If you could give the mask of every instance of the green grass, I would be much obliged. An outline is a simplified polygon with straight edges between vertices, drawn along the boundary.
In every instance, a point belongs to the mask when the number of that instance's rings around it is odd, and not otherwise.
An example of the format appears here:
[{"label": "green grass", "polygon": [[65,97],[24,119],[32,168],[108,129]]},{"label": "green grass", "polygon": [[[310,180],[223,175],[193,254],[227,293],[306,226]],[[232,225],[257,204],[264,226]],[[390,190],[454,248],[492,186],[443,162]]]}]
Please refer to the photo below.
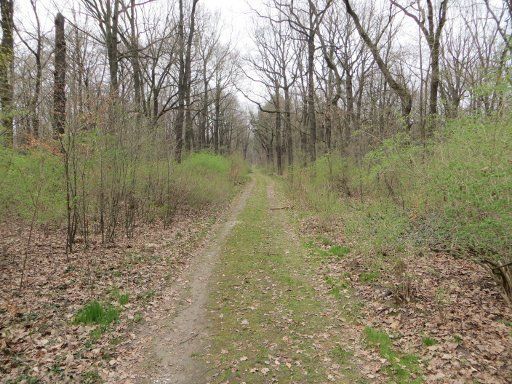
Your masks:
[{"label": "green grass", "polygon": [[353,355],[353,353],[344,349],[344,348],[340,346],[337,346],[331,350],[330,354],[332,358],[334,358],[337,363],[341,365],[346,365],[347,363]]},{"label": "green grass", "polygon": [[363,272],[359,274],[359,281],[362,283],[366,284],[370,284],[376,281],[377,281],[380,276],[380,272],[378,271],[370,271],[366,272]]},{"label": "green grass", "polygon": [[422,339],[422,341],[423,345],[427,347],[432,346],[436,344],[437,344],[437,340],[436,340],[433,338],[426,336],[425,335]]},{"label": "green grass", "polygon": [[329,248],[329,252],[330,254],[338,257],[341,258],[349,254],[350,252],[350,248],[345,246],[335,245],[334,245]]},{"label": "green grass", "polygon": [[81,379],[80,383],[83,384],[100,384],[104,382],[101,378],[101,377],[97,371],[93,370],[85,372],[81,375]]},{"label": "green grass", "polygon": [[404,354],[396,351],[388,334],[384,332],[367,326],[363,331],[365,340],[368,346],[375,349],[379,352],[380,356],[387,360],[387,364],[384,369],[392,381],[399,384],[414,383],[420,383],[424,381],[420,375],[421,371],[418,357],[412,354]]},{"label": "green grass", "polygon": [[112,290],[111,295],[112,299],[116,301],[122,306],[128,304],[129,300],[129,295],[128,293],[124,293],[120,291],[117,288]]},{"label": "green grass", "polygon": [[75,315],[74,322],[78,324],[92,324],[107,325],[119,320],[120,310],[111,305],[107,304],[103,304],[97,301],[91,301],[78,311],[79,312]]}]

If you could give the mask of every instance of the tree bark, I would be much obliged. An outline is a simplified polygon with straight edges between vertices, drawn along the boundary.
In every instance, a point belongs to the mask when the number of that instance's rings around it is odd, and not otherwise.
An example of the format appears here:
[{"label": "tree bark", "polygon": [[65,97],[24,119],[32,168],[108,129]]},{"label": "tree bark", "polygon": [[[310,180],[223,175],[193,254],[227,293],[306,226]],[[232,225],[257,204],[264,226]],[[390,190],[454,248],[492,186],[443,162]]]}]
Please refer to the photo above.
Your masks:
[{"label": "tree bark", "polygon": [[275,89],[275,111],[276,109],[275,118],[275,122],[276,152],[277,170],[279,175],[282,175],[283,171],[282,152],[282,137],[281,130],[282,132],[281,123],[281,111],[280,113],[281,106],[280,93],[279,91],[280,87],[278,82],[276,80]]},{"label": "tree bark", "polygon": [[64,25],[65,21],[62,14],[58,13],[55,19],[55,58],[54,81],[54,95],[53,93],[54,105],[53,121],[54,123],[54,132],[57,136],[64,133],[65,129],[66,113],[66,96],[65,92],[66,72],[66,44],[64,30]]},{"label": "tree bark", "polygon": [[308,84],[307,107],[309,134],[308,149],[310,162],[316,161],[316,154],[317,126],[316,122],[315,99],[314,65],[315,42],[314,11],[312,2],[309,1],[310,10],[309,15],[309,32],[307,41],[308,55]]},{"label": "tree bark", "polygon": [[193,0],[190,18],[190,25],[186,48],[185,65],[184,77],[185,87],[184,91],[185,105],[186,108],[185,113],[185,141],[186,149],[190,152],[193,148],[193,124],[191,114],[191,55],[194,32],[195,32],[195,17],[198,0]]},{"label": "tree bark", "polygon": [[14,25],[13,15],[14,13],[14,4],[13,0],[2,0],[0,4],[2,21],[1,19],[2,39],[0,49],[0,100],[2,108],[2,115],[0,120],[2,127],[2,138],[5,146],[13,146],[14,131],[13,118],[13,81],[12,77],[13,71],[14,45],[13,33]]}]

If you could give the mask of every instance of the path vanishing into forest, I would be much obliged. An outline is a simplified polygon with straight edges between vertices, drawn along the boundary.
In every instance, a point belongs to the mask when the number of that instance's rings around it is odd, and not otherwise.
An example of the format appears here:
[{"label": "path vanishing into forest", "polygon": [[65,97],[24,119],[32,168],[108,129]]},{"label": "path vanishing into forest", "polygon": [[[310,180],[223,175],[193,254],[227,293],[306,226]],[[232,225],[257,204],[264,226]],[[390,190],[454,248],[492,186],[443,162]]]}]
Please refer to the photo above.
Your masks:
[{"label": "path vanishing into forest", "polygon": [[350,311],[341,313],[340,305],[318,287],[315,262],[310,260],[289,218],[288,203],[271,178],[256,171],[226,215],[214,230],[211,241],[196,254],[186,274],[175,284],[167,318],[144,330],[149,341],[144,348],[144,359],[135,370],[136,383],[215,383],[238,382],[256,383],[277,382],[359,382],[357,364],[351,345],[357,345],[357,333],[345,321]]}]

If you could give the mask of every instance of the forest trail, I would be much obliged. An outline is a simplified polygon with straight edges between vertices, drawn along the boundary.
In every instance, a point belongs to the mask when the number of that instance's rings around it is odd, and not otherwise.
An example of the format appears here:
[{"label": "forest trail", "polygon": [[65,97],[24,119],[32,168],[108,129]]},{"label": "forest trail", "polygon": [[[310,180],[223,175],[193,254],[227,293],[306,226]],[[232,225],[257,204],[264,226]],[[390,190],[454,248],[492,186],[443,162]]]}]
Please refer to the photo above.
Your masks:
[{"label": "forest trail", "polygon": [[319,270],[320,263],[311,257],[300,236],[295,230],[292,212],[279,183],[257,171],[253,175],[255,185],[245,207],[238,216],[238,221],[223,246],[210,288],[208,304],[208,339],[204,350],[198,354],[197,359],[204,368],[205,377],[190,376],[186,383],[289,383],[358,382],[360,369],[352,345],[359,345],[357,332],[347,319],[343,309],[324,286]]},{"label": "forest trail", "polygon": [[186,276],[175,289],[174,302],[178,301],[177,308],[170,312],[170,317],[151,332],[152,343],[146,347],[145,358],[136,381],[144,383],[215,383],[238,382],[256,383],[277,382],[359,382],[353,349],[348,344],[356,344],[357,335],[341,312],[341,308],[316,279],[318,264],[309,257],[290,221],[287,203],[272,178],[255,171],[250,183],[234,204],[227,220],[215,232],[216,236],[205,249],[197,254]]},{"label": "forest trail", "polygon": [[145,348],[145,357],[141,365],[138,369],[137,382],[150,383],[200,383],[205,374],[204,366],[194,358],[204,347],[206,332],[206,306],[209,291],[208,286],[221,249],[232,229],[236,225],[238,216],[245,206],[254,186],[254,181],[250,181],[243,191],[233,203],[225,221],[220,222],[213,230],[212,240],[192,257],[192,263],[183,277],[178,280],[172,290],[172,303],[169,312],[169,316],[158,324],[145,331],[153,342]]}]

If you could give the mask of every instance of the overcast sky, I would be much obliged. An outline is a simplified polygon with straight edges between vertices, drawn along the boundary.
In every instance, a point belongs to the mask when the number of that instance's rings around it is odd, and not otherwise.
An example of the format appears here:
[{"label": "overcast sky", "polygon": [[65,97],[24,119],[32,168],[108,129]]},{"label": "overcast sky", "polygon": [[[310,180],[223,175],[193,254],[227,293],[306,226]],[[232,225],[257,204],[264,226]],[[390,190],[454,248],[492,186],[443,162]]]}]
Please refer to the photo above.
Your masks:
[{"label": "overcast sky", "polygon": [[[231,41],[238,48],[242,51],[247,49],[248,44],[251,44],[250,34],[251,20],[251,7],[261,8],[264,0],[199,0],[200,5],[214,12],[218,11],[220,15],[220,20],[223,26],[222,30],[223,38],[227,41]],[[81,2],[80,0],[37,0],[37,6],[41,21],[44,25],[45,30],[50,29],[56,12],[61,11],[65,16],[69,16],[70,9],[74,8],[78,8]],[[16,20],[24,25],[28,26],[34,23],[34,19],[29,0],[15,0],[16,14]],[[172,0],[155,0],[156,4]]]}]

